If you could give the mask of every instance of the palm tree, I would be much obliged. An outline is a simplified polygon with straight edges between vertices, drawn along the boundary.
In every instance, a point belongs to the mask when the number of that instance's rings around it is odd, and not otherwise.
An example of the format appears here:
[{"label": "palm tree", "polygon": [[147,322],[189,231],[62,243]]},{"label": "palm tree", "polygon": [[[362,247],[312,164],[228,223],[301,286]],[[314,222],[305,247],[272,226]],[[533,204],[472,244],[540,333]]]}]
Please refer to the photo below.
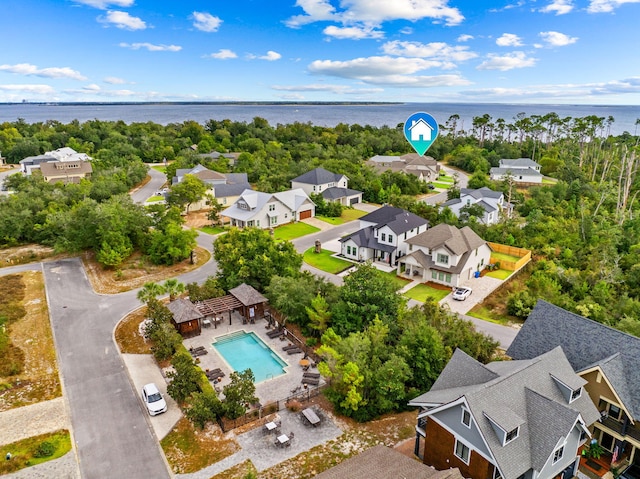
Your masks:
[{"label": "palm tree", "polygon": [[153,282],[146,282],[137,294],[137,299],[146,304],[151,300],[155,299],[159,296],[166,293],[166,289],[161,285],[157,283]]},{"label": "palm tree", "polygon": [[174,301],[178,295],[184,293],[186,289],[184,284],[180,282],[176,278],[166,280],[163,284],[163,288],[165,292],[169,294],[170,301]]}]

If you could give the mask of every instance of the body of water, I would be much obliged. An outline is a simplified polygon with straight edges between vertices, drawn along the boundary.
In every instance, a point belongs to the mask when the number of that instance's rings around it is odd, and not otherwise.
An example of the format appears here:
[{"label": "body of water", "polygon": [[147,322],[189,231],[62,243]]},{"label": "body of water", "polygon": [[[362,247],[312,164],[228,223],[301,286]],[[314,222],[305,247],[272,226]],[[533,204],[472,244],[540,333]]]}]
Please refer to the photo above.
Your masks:
[{"label": "body of water", "polygon": [[521,112],[528,116],[555,112],[562,118],[570,117],[574,118],[594,115],[606,118],[612,116],[615,120],[611,127],[611,133],[616,135],[628,130],[632,135],[636,130],[635,122],[640,118],[640,106],[567,105],[513,104],[410,103],[394,104],[226,104],[105,104],[95,105],[73,104],[57,105],[27,104],[0,104],[0,122],[11,122],[21,119],[28,123],[45,122],[53,119],[65,124],[75,120],[82,122],[90,120],[116,121],[121,120],[128,123],[149,121],[164,125],[192,120],[204,125],[209,119],[249,122],[255,117],[265,118],[272,126],[297,122],[333,127],[340,123],[393,127],[405,122],[412,113],[423,111],[432,114],[440,124],[445,124],[451,115],[459,114],[458,129],[470,130],[473,118],[488,113],[494,120],[501,118],[512,124],[516,115]]}]

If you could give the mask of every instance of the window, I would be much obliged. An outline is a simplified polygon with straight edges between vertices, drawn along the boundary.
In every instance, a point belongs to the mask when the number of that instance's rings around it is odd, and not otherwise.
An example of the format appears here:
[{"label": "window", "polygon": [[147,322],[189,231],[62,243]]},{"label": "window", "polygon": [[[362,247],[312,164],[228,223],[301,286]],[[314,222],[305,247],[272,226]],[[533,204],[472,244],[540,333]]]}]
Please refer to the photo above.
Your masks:
[{"label": "window", "polygon": [[609,405],[609,409],[608,416],[616,420],[619,420],[622,412],[620,408],[612,404]]},{"label": "window", "polygon": [[439,263],[448,264],[449,258],[449,256],[441,253],[438,253],[437,256],[437,262]]},{"label": "window", "polygon": [[260,225],[260,221],[258,220],[256,220],[256,226],[259,227]]},{"label": "window", "polygon": [[270,224],[272,225],[276,225],[278,221],[277,218],[277,216],[274,216],[270,218]]},{"label": "window", "polygon": [[451,283],[451,278],[452,278],[451,274],[445,274],[445,282],[447,283]]},{"label": "window", "polygon": [[462,411],[462,423],[469,428],[471,427],[471,417],[470,413],[467,409],[463,408]]},{"label": "window", "polygon": [[572,391],[570,402],[572,402],[577,399],[581,396],[582,388],[583,387],[581,387],[577,389]]},{"label": "window", "polygon": [[432,279],[435,279],[433,280],[437,279],[437,273],[436,271],[432,271],[431,273]]},{"label": "window", "polygon": [[273,204],[269,204],[269,206],[268,210],[271,211],[275,211],[275,206],[277,205]]},{"label": "window", "polygon": [[412,251],[413,249],[413,245],[411,244],[409,244],[409,251]]},{"label": "window", "polygon": [[444,281],[444,274],[443,272],[439,272],[438,275],[438,280],[440,281]]},{"label": "window", "polygon": [[349,246],[347,246],[346,251],[347,251],[347,255],[351,255],[351,247]]},{"label": "window", "polygon": [[284,215],[285,220],[286,218],[287,220],[288,215],[286,212]]},{"label": "window", "polygon": [[387,234],[383,233],[381,235],[381,241],[383,241],[383,243],[386,239],[386,235]]},{"label": "window", "polygon": [[393,235],[389,234],[388,238],[388,242],[391,243],[393,242]]},{"label": "window", "polygon": [[466,464],[469,464],[470,453],[470,449],[464,444],[456,439],[455,445],[454,454]]},{"label": "window", "polygon": [[515,429],[508,432],[505,437],[505,445],[517,438],[519,433],[519,428],[515,428]]},{"label": "window", "polygon": [[562,459],[564,452],[564,445],[559,448],[555,450],[553,454],[553,458],[552,463],[554,464],[558,462],[558,461]]}]

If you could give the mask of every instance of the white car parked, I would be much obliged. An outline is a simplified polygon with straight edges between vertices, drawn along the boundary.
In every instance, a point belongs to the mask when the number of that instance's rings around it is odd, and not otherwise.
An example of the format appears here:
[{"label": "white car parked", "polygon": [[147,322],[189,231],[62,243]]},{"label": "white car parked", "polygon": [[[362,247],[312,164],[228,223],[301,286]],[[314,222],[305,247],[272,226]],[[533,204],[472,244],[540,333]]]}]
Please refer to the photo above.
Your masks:
[{"label": "white car parked", "polygon": [[453,299],[457,300],[462,301],[469,297],[472,292],[472,289],[467,287],[460,287],[456,288],[452,295]]},{"label": "white car parked", "polygon": [[153,416],[163,413],[167,411],[167,404],[162,395],[157,387],[154,383],[150,383],[145,385],[142,389],[142,397],[149,414]]}]

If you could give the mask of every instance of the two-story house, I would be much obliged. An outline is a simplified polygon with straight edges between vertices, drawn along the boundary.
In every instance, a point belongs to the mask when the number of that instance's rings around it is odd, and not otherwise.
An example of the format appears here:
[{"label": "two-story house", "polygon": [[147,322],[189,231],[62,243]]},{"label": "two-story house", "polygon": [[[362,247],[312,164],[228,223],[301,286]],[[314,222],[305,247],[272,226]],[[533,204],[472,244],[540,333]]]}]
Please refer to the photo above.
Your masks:
[{"label": "two-story house", "polygon": [[241,227],[256,227],[264,229],[276,227],[287,223],[315,216],[315,205],[302,189],[296,189],[272,194],[247,189],[242,193],[234,204],[221,212],[222,216],[229,218],[232,226]]},{"label": "two-story house", "polygon": [[599,419],[600,414],[582,388],[587,382],[576,374],[559,347],[532,359],[516,361],[497,361],[484,365],[457,349],[430,390],[410,401],[410,405],[419,407],[414,451],[424,462],[437,468],[457,467],[464,477],[475,479],[535,479],[570,478],[575,475],[579,462],[578,449],[589,437],[588,426]]},{"label": "two-story house", "polygon": [[338,202],[345,206],[350,206],[362,202],[362,192],[348,188],[348,178],[344,175],[333,173],[323,168],[316,168],[291,180],[291,189],[301,188],[307,195],[316,194],[321,194],[324,200],[328,202]]},{"label": "two-story house", "polygon": [[490,263],[491,250],[486,241],[481,238],[468,226],[460,228],[442,223],[426,231],[407,240],[408,252],[398,262],[398,275],[403,274],[415,279],[420,278],[424,281],[431,281],[453,287],[463,284]]},{"label": "two-story house", "polygon": [[[32,156],[25,158],[19,162],[21,171],[24,175],[29,176],[35,171],[37,172],[41,168],[41,164],[51,162],[63,162],[70,161],[77,165],[81,162],[88,162],[93,159],[86,154],[77,152],[73,149],[69,147],[64,147],[47,152],[42,155]],[[77,169],[77,166],[72,166],[71,169]],[[89,168],[83,167],[87,170]]]},{"label": "two-story house", "polygon": [[565,310],[540,299],[506,352],[513,359],[526,359],[543,353],[557,346],[561,346],[574,370],[587,382],[585,389],[601,414],[600,420],[592,425],[593,436],[609,454],[616,453],[618,459],[640,466],[640,339],[605,325]]},{"label": "two-story house", "polygon": [[439,176],[440,166],[434,158],[427,156],[422,156],[415,153],[411,153],[400,156],[376,155],[364,163],[372,168],[377,173],[381,173],[385,171],[400,172],[416,176],[420,181],[429,182],[436,180]]},{"label": "two-story house", "polygon": [[66,184],[73,183],[78,183],[83,179],[89,179],[92,174],[92,167],[91,162],[82,160],[66,160],[64,161],[51,161],[40,163],[40,172],[45,181],[49,183],[54,183],[61,182]]},{"label": "two-story house", "polygon": [[[208,194],[216,199],[222,207],[227,207],[233,204],[245,190],[251,190],[252,188],[248,181],[247,173],[221,173],[207,168],[200,164],[190,169],[177,169],[176,174],[172,179],[172,185],[180,183],[188,173],[197,177],[205,183],[209,189]],[[190,205],[190,211],[196,211],[208,208],[208,200],[206,197],[199,201]]]},{"label": "two-story house", "polygon": [[428,226],[427,220],[400,208],[389,206],[384,206],[360,218],[360,229],[355,232],[340,239],[342,256],[355,261],[378,261],[393,264],[407,252],[407,240],[427,230]]},{"label": "two-story house", "polygon": [[501,213],[509,214],[511,207],[504,199],[504,194],[499,191],[494,191],[486,187],[476,189],[460,188],[460,198],[454,198],[445,202],[440,205],[440,209],[449,208],[457,218],[464,214],[463,208],[477,205],[483,209],[483,215],[478,220],[486,225],[496,224],[500,219]]},{"label": "two-story house", "polygon": [[541,183],[543,176],[540,171],[542,166],[536,162],[527,158],[521,158],[519,159],[501,159],[499,162],[499,166],[490,169],[490,178],[495,181],[499,181],[510,175],[516,183]]}]

